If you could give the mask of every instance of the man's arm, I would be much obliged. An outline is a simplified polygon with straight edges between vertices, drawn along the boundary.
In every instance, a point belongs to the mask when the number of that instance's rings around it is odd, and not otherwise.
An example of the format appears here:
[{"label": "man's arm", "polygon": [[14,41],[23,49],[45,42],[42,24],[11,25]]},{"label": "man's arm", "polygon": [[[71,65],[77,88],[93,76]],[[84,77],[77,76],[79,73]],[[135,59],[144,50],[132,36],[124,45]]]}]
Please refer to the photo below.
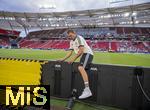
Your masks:
[{"label": "man's arm", "polygon": [[70,50],[65,57],[61,59],[61,61],[65,61],[66,60],[72,55],[73,51],[74,50]]},{"label": "man's arm", "polygon": [[84,51],[84,46],[80,46],[79,49],[78,53],[71,59],[69,63],[73,63],[76,59],[82,55]]}]

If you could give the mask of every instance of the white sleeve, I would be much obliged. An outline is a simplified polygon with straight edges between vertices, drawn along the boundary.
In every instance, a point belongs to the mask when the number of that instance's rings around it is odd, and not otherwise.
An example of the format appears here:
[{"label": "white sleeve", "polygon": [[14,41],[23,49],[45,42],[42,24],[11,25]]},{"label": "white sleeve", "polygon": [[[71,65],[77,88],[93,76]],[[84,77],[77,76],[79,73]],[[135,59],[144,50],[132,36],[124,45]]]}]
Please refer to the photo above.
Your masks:
[{"label": "white sleeve", "polygon": [[84,40],[83,42],[84,39],[80,36],[77,37],[77,38],[79,46],[84,46]]}]

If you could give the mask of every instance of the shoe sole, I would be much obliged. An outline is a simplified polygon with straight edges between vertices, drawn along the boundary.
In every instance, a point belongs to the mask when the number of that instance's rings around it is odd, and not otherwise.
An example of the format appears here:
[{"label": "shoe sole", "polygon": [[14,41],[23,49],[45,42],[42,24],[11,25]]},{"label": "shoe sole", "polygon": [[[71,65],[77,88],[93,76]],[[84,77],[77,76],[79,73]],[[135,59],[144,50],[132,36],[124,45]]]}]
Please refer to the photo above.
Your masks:
[{"label": "shoe sole", "polygon": [[84,99],[88,98],[92,96],[92,94],[89,95],[89,96],[82,98],[78,98],[80,99]]}]

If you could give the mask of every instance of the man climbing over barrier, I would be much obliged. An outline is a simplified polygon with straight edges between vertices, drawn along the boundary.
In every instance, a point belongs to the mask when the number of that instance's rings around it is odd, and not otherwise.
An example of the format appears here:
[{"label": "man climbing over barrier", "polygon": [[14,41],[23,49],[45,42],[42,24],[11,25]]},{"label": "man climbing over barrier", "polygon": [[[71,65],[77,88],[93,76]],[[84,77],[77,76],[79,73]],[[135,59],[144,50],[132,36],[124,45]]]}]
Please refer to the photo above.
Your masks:
[{"label": "man climbing over barrier", "polygon": [[72,54],[74,50],[75,54],[75,57],[74,55],[68,63],[71,64],[78,58],[80,57],[80,63],[78,67],[78,69],[84,81],[85,88],[84,89],[82,93],[79,97],[79,99],[84,99],[89,97],[92,96],[91,89],[90,91],[89,85],[89,81],[88,76],[86,70],[87,68],[88,70],[89,66],[92,62],[93,58],[93,54],[92,50],[88,45],[83,37],[79,35],[78,36],[74,30],[68,30],[67,32],[67,36],[70,41],[70,46],[69,50],[70,50],[66,56],[59,61],[64,61],[68,59]]}]

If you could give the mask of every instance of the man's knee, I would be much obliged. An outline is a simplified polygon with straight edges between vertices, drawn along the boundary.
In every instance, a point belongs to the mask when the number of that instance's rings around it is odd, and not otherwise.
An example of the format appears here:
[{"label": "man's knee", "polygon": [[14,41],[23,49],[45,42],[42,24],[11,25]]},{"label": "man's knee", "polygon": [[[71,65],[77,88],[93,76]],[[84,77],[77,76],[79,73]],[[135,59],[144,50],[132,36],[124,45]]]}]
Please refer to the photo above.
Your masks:
[{"label": "man's knee", "polygon": [[85,68],[82,66],[78,66],[78,70],[81,71]]}]

